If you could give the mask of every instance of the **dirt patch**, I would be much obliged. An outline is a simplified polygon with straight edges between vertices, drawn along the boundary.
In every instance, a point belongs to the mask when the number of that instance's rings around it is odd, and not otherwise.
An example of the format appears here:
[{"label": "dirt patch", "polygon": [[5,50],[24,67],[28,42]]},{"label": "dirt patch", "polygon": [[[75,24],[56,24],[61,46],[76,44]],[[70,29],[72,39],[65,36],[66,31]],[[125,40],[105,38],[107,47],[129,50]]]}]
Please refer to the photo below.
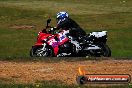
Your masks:
[{"label": "dirt patch", "polygon": [[11,26],[10,28],[17,29],[31,29],[36,27],[32,25],[13,25],[15,26]]},{"label": "dirt patch", "polygon": [[80,66],[84,68],[82,69],[86,70],[87,75],[88,74],[130,74],[132,77],[132,61],[130,60],[106,60],[96,61],[92,60],[94,61],[85,61],[69,62],[63,61],[55,63],[47,63],[43,61],[44,62],[16,62],[0,61],[0,79],[5,79],[5,81],[8,80],[7,82],[12,82],[10,81],[17,83],[34,83],[37,81],[44,81],[59,80],[65,83],[70,84],[76,84],[76,77],[78,74],[78,67]]}]

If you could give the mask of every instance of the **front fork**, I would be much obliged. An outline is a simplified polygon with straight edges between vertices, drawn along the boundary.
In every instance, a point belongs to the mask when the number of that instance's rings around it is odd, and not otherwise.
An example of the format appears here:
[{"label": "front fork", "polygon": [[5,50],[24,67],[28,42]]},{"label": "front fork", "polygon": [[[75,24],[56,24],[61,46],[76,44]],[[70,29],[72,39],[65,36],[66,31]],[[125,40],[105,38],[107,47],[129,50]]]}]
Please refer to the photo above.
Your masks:
[{"label": "front fork", "polygon": [[43,48],[40,50],[44,51],[46,50],[45,46],[46,48],[46,43],[45,43],[41,45],[43,45]]}]

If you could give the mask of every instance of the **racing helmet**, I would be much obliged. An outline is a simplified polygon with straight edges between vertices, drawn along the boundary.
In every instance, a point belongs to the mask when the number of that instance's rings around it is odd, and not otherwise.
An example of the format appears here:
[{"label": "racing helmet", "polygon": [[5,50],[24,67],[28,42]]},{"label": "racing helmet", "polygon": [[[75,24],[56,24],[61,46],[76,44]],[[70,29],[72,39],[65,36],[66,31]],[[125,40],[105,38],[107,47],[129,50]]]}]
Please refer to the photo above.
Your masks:
[{"label": "racing helmet", "polygon": [[67,18],[69,17],[68,13],[64,11],[57,13],[57,24],[58,24],[63,21]]}]

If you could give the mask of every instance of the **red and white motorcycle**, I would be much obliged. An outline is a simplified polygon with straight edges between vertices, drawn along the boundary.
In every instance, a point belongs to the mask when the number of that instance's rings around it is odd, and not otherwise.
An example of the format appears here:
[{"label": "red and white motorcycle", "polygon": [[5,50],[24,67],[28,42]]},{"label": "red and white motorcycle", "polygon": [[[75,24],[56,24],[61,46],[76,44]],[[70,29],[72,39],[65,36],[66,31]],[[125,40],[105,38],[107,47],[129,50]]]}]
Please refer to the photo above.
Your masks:
[{"label": "red and white motorcycle", "polygon": [[[106,57],[110,57],[111,55],[111,51],[107,44],[106,45],[107,39],[107,31],[93,32],[90,33],[85,36],[80,37],[81,42],[78,43],[73,37],[69,36],[66,35],[69,34],[69,30],[63,30],[56,34],[54,28],[50,28],[50,30],[48,31],[45,30],[50,27],[47,25],[50,23],[51,19],[48,19],[46,29],[45,29],[40,32],[39,32],[36,44],[33,46],[32,47],[30,51],[30,56],[33,57],[61,57],[66,56],[79,57],[92,56],[99,57],[101,56]],[[82,47],[78,49],[78,46]]]}]

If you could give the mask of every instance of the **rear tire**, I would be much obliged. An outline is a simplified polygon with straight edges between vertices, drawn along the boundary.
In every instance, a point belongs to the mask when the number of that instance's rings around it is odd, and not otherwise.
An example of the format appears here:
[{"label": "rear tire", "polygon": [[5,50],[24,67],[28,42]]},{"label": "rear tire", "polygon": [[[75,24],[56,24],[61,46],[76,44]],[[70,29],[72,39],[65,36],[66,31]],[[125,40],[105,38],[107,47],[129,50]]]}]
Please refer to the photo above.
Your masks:
[{"label": "rear tire", "polygon": [[101,47],[102,55],[102,56],[106,57],[110,57],[111,55],[111,51],[108,45],[107,45],[103,43],[99,46]]}]

